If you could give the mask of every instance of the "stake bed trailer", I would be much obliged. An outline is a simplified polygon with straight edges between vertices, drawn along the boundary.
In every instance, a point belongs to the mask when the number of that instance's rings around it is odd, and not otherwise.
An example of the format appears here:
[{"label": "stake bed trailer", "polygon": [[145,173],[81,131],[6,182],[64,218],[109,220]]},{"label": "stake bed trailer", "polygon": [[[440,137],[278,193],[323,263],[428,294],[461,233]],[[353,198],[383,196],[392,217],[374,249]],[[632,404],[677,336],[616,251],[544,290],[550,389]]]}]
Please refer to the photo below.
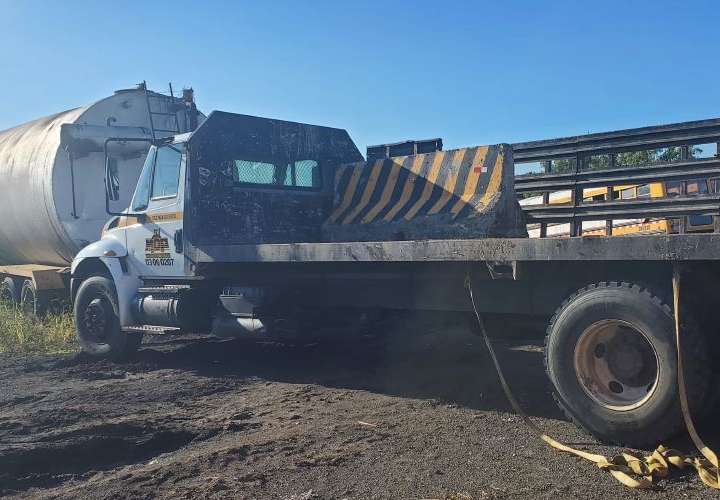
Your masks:
[{"label": "stake bed trailer", "polygon": [[[542,224],[568,221],[577,235],[583,219],[618,217],[623,207],[647,210],[652,217],[683,217],[701,214],[718,215],[717,194],[669,199],[584,203],[581,189],[589,174],[580,168],[587,157],[668,146],[686,148],[700,141],[720,141],[720,119],[517,145],[480,146],[440,152],[441,141],[424,141],[421,153],[392,158],[392,150],[419,151],[417,146],[374,147],[374,161],[365,163],[346,131],[214,111],[196,131],[152,143],[129,209],[113,214],[101,240],[84,248],[73,261],[71,286],[80,343],[90,355],[122,358],[137,349],[143,333],[210,331],[223,335],[300,335],[329,324],[368,325],[383,309],[470,311],[466,287],[469,282],[481,312],[550,316],[546,349],[547,367],[558,401],[569,416],[602,440],[638,445],[651,444],[682,429],[677,397],[673,321],[669,298],[673,262],[683,261],[685,322],[682,341],[693,369],[687,374],[692,408],[698,412],[714,404],[711,379],[719,364],[710,356],[717,339],[706,331],[719,304],[712,291],[720,271],[717,233],[626,237],[527,238],[526,221]],[[575,172],[513,179],[513,152],[521,159],[546,161],[575,155]],[[571,204],[522,212],[514,191],[552,191],[559,182],[574,188]],[[720,161],[703,159],[702,177],[720,176]],[[596,172],[609,186],[626,183],[619,172]],[[626,175],[657,175],[657,166],[624,169]],[[674,179],[698,179],[698,169],[682,167]],[[106,142],[106,165],[112,157],[113,138]]]}]

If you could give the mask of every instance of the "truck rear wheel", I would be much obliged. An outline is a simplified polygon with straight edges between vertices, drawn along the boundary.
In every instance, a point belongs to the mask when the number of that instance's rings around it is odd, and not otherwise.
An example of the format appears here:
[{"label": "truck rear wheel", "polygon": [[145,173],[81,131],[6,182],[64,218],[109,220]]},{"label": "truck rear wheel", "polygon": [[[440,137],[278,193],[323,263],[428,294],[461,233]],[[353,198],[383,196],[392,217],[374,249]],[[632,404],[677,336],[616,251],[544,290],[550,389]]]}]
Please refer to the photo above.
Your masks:
[{"label": "truck rear wheel", "polygon": [[142,340],[142,334],[133,332],[129,333],[123,332],[120,325],[118,303],[116,290],[112,279],[105,276],[94,276],[83,281],[79,288],[75,299],[74,314],[78,338],[84,352],[95,358],[107,358],[120,361],[129,358],[139,347]]},{"label": "truck rear wheel", "polygon": [[21,286],[18,281],[10,277],[4,277],[0,282],[0,302],[3,302],[9,305],[17,306],[20,301],[20,296]]},{"label": "truck rear wheel", "polygon": [[[646,289],[635,284],[611,282],[592,285],[577,292],[560,307],[551,321],[546,340],[546,365],[548,374],[555,388],[555,398],[567,416],[601,441],[638,447],[653,446],[683,429],[683,421],[678,398],[676,353],[673,316],[670,307]],[[703,336],[690,324],[685,324],[681,332],[684,358],[689,361],[685,366],[685,376],[691,412],[696,416],[700,413],[708,386],[710,366]]]},{"label": "truck rear wheel", "polygon": [[48,299],[43,293],[38,290],[32,279],[25,279],[22,283],[19,302],[20,307],[25,315],[40,318],[45,315],[48,310]]}]

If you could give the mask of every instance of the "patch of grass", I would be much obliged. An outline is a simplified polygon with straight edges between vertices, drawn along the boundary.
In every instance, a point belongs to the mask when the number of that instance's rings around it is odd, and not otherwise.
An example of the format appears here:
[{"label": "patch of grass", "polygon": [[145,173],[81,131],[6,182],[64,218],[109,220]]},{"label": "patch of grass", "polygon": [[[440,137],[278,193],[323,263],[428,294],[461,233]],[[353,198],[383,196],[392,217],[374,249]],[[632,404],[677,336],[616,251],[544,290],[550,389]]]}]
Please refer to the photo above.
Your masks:
[{"label": "patch of grass", "polygon": [[40,319],[25,316],[20,310],[5,303],[0,303],[0,353],[27,354],[56,354],[77,351],[77,345],[73,319],[71,313],[52,314]]}]

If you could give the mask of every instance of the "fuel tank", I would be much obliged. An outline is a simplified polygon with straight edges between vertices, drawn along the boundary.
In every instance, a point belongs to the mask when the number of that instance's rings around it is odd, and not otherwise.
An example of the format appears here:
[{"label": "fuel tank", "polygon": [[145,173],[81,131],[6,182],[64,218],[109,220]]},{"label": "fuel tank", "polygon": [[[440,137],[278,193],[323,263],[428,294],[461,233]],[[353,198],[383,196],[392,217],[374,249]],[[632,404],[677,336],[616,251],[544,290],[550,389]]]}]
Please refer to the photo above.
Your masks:
[{"label": "fuel tank", "polygon": [[[192,91],[185,92],[181,98],[146,91],[141,87],[117,91],[112,95],[86,106],[65,111],[29,122],[0,132],[0,265],[27,264],[32,263],[64,266],[70,263],[75,254],[87,244],[98,239],[108,218],[105,208],[104,173],[104,146],[106,138],[115,137],[148,138],[166,136],[193,130],[200,116],[192,102]],[[119,211],[128,206],[148,148],[149,142],[111,143],[120,183],[118,200],[111,207]]]}]

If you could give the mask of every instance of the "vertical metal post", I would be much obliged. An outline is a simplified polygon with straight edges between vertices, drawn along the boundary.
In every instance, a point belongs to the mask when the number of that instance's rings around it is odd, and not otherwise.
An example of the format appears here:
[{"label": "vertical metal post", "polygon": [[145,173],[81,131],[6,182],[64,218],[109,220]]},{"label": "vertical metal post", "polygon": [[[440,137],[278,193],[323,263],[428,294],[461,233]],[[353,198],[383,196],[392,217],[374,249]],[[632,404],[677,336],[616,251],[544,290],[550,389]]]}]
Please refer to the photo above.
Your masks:
[{"label": "vertical metal post", "polygon": [[[606,236],[612,236],[613,230],[613,219],[606,219],[605,224],[605,230]],[[616,167],[616,157],[615,153],[610,153],[608,156],[608,168],[612,169]],[[613,186],[609,184],[606,188],[606,193],[605,197],[607,202],[612,202]]]},{"label": "vertical metal post", "polygon": [[[708,180],[708,188],[710,192],[714,193],[718,193],[720,190],[720,179],[715,179],[713,180]],[[718,233],[720,232],[720,215],[713,215],[713,232]],[[715,158],[720,158],[720,142],[715,142],[716,148]],[[712,182],[712,187],[710,186]]]},{"label": "vertical metal post", "polygon": [[[547,223],[541,221],[540,226],[540,237],[543,238],[547,236]],[[549,174],[551,170],[551,161],[546,160],[543,161],[544,173]],[[549,199],[549,193],[550,192],[546,191],[542,193],[542,205],[548,205],[550,200]]]},{"label": "vertical metal post", "polygon": [[[678,234],[685,234],[686,232],[687,220],[687,216],[683,216],[678,219]],[[683,197],[687,194],[687,181],[680,181],[680,196]]]},{"label": "vertical metal post", "polygon": [[576,157],[576,163],[574,171],[573,182],[575,185],[571,190],[571,203],[573,210],[573,214],[570,223],[570,237],[579,236],[582,232],[582,221],[577,221],[575,215],[575,210],[582,201],[583,194],[581,187],[579,190],[576,186],[577,180],[577,176],[581,168],[581,162],[583,158],[581,154],[577,152]]},{"label": "vertical metal post", "polygon": [[[606,219],[605,224],[605,232],[606,236],[612,236],[613,228],[613,219]],[[606,186],[606,201],[612,201],[613,186]]]}]

